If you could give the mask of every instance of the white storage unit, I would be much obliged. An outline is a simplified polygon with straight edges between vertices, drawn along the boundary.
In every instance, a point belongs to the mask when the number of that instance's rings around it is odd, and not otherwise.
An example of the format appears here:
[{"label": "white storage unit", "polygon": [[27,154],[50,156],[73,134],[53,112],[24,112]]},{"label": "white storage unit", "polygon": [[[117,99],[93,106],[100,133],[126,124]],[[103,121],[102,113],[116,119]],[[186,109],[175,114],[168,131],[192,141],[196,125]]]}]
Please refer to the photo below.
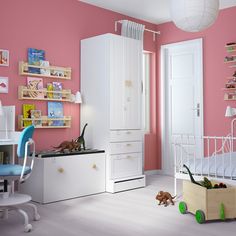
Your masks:
[{"label": "white storage unit", "polygon": [[83,98],[83,103],[81,109],[81,126],[88,122],[88,126],[85,134],[86,146],[93,148],[106,149],[106,190],[109,192],[115,192],[145,186],[145,177],[143,174],[143,163],[141,117],[141,103],[142,51],[140,47],[140,42],[136,40],[112,34],[107,34],[85,39],[81,41],[81,90]]},{"label": "white storage unit", "polygon": [[30,177],[26,182],[20,185],[20,192],[28,194],[32,196],[32,200],[41,203],[48,203],[73,198],[98,193],[105,192],[105,153],[95,153],[91,154],[87,154],[42,158],[36,158],[35,161],[34,168]]}]

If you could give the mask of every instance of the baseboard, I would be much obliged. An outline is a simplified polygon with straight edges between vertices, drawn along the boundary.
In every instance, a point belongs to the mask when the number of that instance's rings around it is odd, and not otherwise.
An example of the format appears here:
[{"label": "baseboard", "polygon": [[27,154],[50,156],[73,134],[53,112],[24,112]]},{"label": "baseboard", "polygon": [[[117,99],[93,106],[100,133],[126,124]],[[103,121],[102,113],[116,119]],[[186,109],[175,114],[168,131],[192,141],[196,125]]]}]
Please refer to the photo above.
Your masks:
[{"label": "baseboard", "polygon": [[159,175],[163,174],[163,171],[161,170],[156,169],[158,170],[150,170],[144,171],[144,174],[148,176],[151,175],[155,175],[155,174]]}]

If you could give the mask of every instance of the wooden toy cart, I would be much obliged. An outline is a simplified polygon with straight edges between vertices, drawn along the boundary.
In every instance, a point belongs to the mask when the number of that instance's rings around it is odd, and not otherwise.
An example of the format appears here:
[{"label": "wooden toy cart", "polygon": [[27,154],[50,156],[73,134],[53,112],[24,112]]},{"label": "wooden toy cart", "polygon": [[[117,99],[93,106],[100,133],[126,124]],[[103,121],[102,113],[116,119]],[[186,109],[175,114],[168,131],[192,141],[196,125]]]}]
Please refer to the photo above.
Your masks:
[{"label": "wooden toy cart", "polygon": [[203,223],[207,220],[215,220],[219,219],[223,220],[236,218],[236,188],[228,185],[227,188],[212,189],[208,189],[204,187],[194,184],[189,181],[183,180],[183,201],[179,203],[179,211],[183,214],[189,212],[195,215],[195,218],[198,223]]}]

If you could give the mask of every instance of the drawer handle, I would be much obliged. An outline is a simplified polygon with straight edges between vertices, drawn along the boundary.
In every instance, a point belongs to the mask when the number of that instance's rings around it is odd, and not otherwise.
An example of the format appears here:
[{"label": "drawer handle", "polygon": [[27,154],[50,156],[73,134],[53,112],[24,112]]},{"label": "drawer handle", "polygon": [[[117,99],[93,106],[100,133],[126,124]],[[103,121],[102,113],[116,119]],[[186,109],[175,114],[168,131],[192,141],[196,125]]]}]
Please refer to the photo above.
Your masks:
[{"label": "drawer handle", "polygon": [[131,159],[133,157],[131,156],[127,156],[127,159]]},{"label": "drawer handle", "polygon": [[58,172],[60,173],[64,173],[64,168],[60,167],[62,168],[58,168]]},{"label": "drawer handle", "polygon": [[126,144],[126,146],[131,146],[133,144]]},{"label": "drawer handle", "polygon": [[131,132],[129,131],[127,131],[126,134],[131,134]]},{"label": "drawer handle", "polygon": [[92,167],[94,169],[98,168],[97,167],[96,164],[93,164]]}]

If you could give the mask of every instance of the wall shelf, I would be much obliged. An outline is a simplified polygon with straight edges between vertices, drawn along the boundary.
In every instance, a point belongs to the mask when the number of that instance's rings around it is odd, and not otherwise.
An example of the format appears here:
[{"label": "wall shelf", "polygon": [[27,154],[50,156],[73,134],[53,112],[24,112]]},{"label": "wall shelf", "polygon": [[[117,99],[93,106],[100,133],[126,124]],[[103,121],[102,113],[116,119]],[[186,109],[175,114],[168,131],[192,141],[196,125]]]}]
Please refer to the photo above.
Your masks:
[{"label": "wall shelf", "polygon": [[[42,117],[35,119],[37,118],[31,119],[33,118],[23,118],[23,115],[19,115],[18,118],[18,127],[19,129],[23,129],[25,128],[24,123],[24,121],[31,121],[33,125],[35,121],[36,123],[40,122],[42,124],[40,125],[35,125],[35,128],[70,128],[71,126],[71,116],[65,116],[61,118],[50,118],[47,116],[40,116]],[[63,125],[55,125],[54,121],[63,121]]]},{"label": "wall shelf", "polygon": [[235,52],[236,52],[236,43],[233,43],[229,45],[225,45],[225,47],[228,53]]},{"label": "wall shelf", "polygon": [[[233,75],[236,75],[236,72],[232,73],[232,76],[230,76],[226,77],[227,81],[225,84],[225,88],[221,88],[224,92],[224,100],[227,101],[236,101],[236,77]],[[229,64],[228,67],[231,68],[235,68],[236,66],[236,55],[234,54],[230,54],[224,58],[224,62],[225,64]],[[231,42],[227,44],[225,46],[227,53],[236,52],[236,42]]]},{"label": "wall shelf", "polygon": [[[18,99],[25,100],[35,100],[52,101],[69,102],[71,102],[71,90],[52,91],[47,91],[47,89],[45,88],[41,90],[35,90],[29,89],[25,86],[19,86],[18,89]],[[44,97],[41,98],[37,95],[34,96],[36,97],[32,97],[32,95],[30,95],[30,92],[42,93]],[[61,98],[49,98],[47,95],[48,93],[53,94],[51,95],[56,94],[61,96]]]},{"label": "wall shelf", "polygon": [[[20,61],[19,64],[19,73],[20,75],[36,77],[42,77],[58,79],[71,80],[71,72],[72,72],[71,68],[67,67],[50,66],[48,67],[42,66],[30,65],[26,62]],[[50,75],[43,74],[31,73],[28,72],[29,68],[35,68],[48,70],[50,71]],[[61,76],[57,75],[60,72],[62,74]]]}]

